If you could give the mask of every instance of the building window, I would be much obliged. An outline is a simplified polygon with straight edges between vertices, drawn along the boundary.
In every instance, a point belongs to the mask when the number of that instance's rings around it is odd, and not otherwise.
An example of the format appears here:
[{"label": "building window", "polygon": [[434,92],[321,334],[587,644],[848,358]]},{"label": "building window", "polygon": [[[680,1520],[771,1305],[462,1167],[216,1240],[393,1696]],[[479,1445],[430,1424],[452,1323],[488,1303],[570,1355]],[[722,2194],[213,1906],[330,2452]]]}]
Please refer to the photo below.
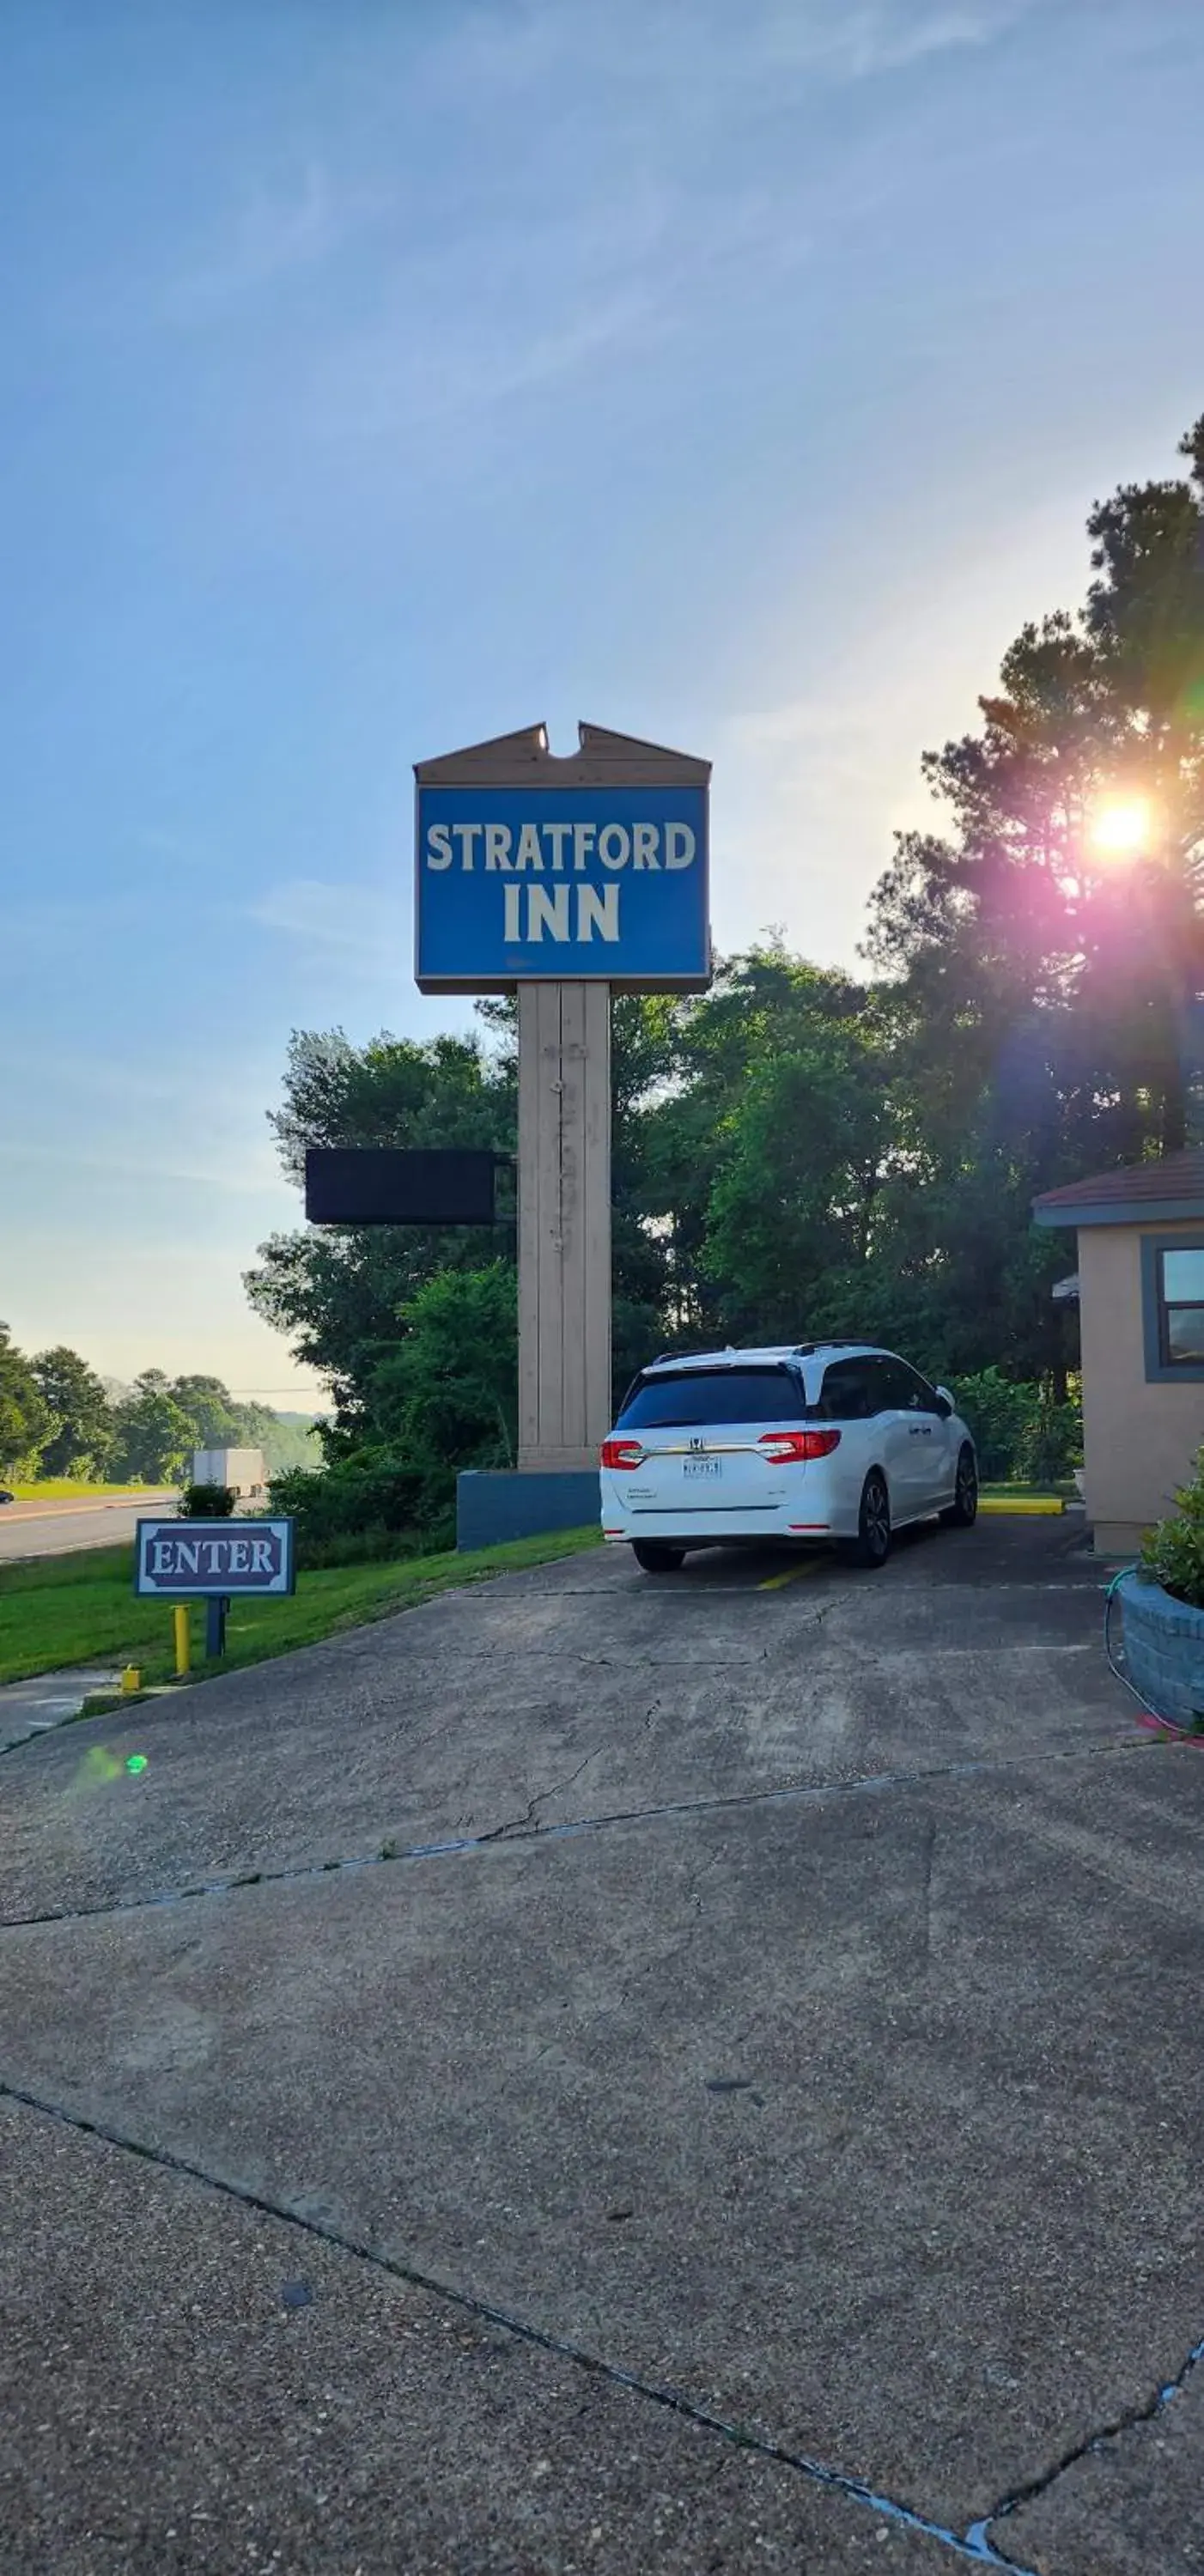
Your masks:
[{"label": "building window", "polygon": [[1162,1366],[1204,1366],[1204,1246],[1189,1248],[1159,1250],[1158,1261],[1159,1350]]},{"label": "building window", "polygon": [[1146,1380],[1204,1379],[1204,1241],[1198,1233],[1194,1237],[1144,1236],[1141,1245]]}]

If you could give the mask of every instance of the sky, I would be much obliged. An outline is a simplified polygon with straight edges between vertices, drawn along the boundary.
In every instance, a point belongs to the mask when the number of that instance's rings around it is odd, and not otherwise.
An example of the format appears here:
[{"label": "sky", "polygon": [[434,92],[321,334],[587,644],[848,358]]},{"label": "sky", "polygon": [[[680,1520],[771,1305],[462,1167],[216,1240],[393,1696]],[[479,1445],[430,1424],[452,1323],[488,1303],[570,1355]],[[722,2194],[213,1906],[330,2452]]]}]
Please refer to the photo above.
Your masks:
[{"label": "sky", "polygon": [[774,930],[816,961],[852,963],[894,830],[925,818],[919,755],[969,726],[1019,625],[1084,593],[1087,509],[1116,483],[1174,471],[1176,439],[1204,408],[1200,267],[1204,12],[1188,0],[366,0],[5,0],[0,24],[0,1222],[0,1312],[26,1350],[66,1340],[105,1374],[212,1369],[238,1392],[305,1407],[322,1391],[247,1306],[240,1280],[265,1234],[300,1221],[266,1127],[293,1027],[424,1035],[467,1023],[471,1004],[417,997],[410,948],[413,761],[540,720],[565,753],[582,718],[711,758],[713,934],[727,951]]}]

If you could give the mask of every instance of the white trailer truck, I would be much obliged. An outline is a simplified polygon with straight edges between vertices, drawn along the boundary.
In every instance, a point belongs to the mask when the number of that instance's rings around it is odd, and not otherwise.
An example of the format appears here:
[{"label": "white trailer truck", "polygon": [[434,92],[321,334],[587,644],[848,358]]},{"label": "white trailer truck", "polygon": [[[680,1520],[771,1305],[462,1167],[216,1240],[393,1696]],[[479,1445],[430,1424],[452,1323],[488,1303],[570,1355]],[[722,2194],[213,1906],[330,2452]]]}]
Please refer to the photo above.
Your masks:
[{"label": "white trailer truck", "polygon": [[267,1482],[263,1452],[256,1448],[203,1449],[192,1454],[192,1482],[198,1484],[216,1484],[232,1489],[241,1500],[262,1497]]}]

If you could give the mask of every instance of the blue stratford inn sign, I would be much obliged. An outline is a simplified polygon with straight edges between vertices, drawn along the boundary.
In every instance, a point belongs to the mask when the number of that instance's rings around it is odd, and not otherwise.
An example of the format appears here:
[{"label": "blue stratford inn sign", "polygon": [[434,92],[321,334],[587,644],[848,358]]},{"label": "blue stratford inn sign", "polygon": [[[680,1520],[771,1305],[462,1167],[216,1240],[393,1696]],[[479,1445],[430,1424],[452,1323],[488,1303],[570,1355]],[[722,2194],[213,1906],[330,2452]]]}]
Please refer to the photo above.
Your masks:
[{"label": "blue stratford inn sign", "polygon": [[[416,979],[425,990],[485,989],[538,979],[589,979],[647,987],[697,986],[709,975],[707,764],[583,726],[581,751],[566,760],[551,757],[541,727],[418,768],[416,852]],[[497,783],[477,782],[489,764]]]}]

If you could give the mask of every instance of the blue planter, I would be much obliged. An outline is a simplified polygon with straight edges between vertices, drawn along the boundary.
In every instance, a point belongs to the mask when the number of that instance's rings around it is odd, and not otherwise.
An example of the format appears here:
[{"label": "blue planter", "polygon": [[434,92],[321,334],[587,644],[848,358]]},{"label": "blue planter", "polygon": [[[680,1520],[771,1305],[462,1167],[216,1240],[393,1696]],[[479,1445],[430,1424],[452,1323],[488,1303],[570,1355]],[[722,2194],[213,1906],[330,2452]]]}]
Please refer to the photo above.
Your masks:
[{"label": "blue planter", "polygon": [[1125,1659],[1130,1680],[1157,1713],[1178,1724],[1190,1726],[1204,1711],[1204,1611],[1173,1599],[1159,1584],[1141,1581],[1135,1573],[1123,1575],[1117,1589],[1123,1608]]}]

